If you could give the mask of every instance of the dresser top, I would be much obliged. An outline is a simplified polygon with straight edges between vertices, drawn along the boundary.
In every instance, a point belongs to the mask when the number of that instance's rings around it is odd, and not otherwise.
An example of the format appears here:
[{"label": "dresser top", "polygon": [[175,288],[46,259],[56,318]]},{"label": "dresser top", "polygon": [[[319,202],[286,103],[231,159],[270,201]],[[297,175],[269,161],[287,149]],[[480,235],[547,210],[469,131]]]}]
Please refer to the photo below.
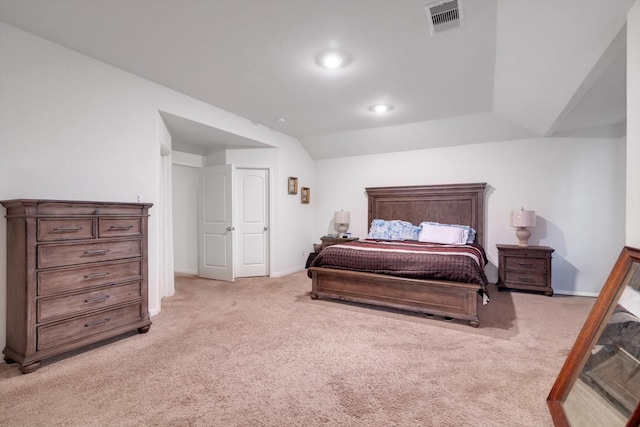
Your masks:
[{"label": "dresser top", "polygon": [[76,205],[98,205],[129,206],[133,205],[143,207],[150,207],[154,205],[151,203],[124,202],[102,201],[79,201],[65,200],[43,199],[14,199],[1,201],[0,203],[6,207],[15,206],[17,205],[30,206],[41,204],[53,204]]},{"label": "dresser top", "polygon": [[513,245],[502,244],[498,244],[495,246],[499,249],[510,250],[532,250],[549,251],[551,252],[556,251],[552,248],[547,246],[535,246],[531,245],[527,246]]},{"label": "dresser top", "polygon": [[81,201],[44,200],[38,199],[14,199],[0,202],[7,210],[6,218],[23,217],[66,216],[123,215],[142,216],[148,216],[149,207],[154,206],[150,203]]}]

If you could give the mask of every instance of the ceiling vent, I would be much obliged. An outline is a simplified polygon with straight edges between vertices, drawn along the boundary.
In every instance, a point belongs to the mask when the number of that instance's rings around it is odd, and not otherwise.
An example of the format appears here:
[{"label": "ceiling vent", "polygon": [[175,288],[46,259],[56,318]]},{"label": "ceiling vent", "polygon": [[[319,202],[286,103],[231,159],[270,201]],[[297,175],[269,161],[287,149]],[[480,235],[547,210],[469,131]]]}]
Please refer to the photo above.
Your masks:
[{"label": "ceiling vent", "polygon": [[449,1],[441,1],[425,6],[429,22],[429,27],[431,35],[438,32],[458,27],[461,25],[463,15],[461,6],[462,0],[453,0]]}]

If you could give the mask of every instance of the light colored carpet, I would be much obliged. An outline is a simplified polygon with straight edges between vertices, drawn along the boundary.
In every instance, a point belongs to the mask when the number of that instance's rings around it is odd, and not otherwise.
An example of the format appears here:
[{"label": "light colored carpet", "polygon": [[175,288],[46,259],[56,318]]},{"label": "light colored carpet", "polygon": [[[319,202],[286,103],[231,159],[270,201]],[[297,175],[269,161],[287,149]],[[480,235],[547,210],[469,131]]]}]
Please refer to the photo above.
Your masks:
[{"label": "light colored carpet", "polygon": [[130,334],[105,344],[45,362],[37,372],[22,376],[15,365],[0,364],[0,425],[7,426],[496,426],[552,426],[546,405],[547,395],[595,299],[498,291],[492,285],[491,302],[480,310],[481,327],[475,330],[466,323],[309,298],[310,282],[304,271],[281,278],[248,278],[229,283],[178,276],[175,296],[163,300],[163,308],[146,335]]}]

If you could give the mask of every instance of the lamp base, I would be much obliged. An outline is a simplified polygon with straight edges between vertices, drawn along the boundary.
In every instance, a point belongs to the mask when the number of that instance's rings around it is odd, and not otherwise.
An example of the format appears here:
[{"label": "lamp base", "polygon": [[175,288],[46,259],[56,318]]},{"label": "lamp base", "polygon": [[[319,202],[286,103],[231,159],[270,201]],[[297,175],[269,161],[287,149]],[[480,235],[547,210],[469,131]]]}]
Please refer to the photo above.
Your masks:
[{"label": "lamp base", "polygon": [[340,223],[342,224],[337,224],[338,236],[339,237],[344,237],[348,229],[348,224],[346,224]]},{"label": "lamp base", "polygon": [[529,230],[525,227],[517,227],[516,231],[516,235],[519,240],[518,246],[528,246],[528,239],[529,239],[531,235],[531,231]]}]

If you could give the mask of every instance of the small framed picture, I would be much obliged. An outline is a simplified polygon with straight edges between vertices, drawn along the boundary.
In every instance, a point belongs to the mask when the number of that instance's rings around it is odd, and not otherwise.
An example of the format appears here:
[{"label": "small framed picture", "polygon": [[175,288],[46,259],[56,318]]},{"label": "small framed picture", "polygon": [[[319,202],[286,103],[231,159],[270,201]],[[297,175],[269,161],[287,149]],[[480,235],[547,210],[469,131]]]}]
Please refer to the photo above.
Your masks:
[{"label": "small framed picture", "polygon": [[301,190],[301,203],[306,204],[310,203],[310,188],[306,187],[302,187]]},{"label": "small framed picture", "polygon": [[298,193],[298,178],[294,177],[289,177],[288,180],[288,194],[294,195]]}]

